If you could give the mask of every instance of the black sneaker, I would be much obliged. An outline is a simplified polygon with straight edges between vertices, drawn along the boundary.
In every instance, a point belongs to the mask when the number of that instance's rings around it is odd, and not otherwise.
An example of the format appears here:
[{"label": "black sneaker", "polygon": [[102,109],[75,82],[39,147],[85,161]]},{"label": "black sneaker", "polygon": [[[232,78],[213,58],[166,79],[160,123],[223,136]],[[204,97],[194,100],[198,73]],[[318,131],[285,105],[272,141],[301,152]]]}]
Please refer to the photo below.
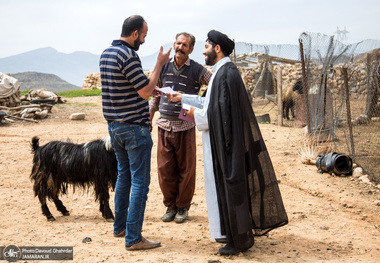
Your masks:
[{"label": "black sneaker", "polygon": [[163,218],[161,218],[163,222],[168,222],[173,221],[176,215],[177,211],[176,209],[170,209],[168,208],[166,212],[162,217]]},{"label": "black sneaker", "polygon": [[186,208],[179,208],[176,215],[175,216],[174,221],[177,223],[182,223],[187,220],[188,216],[188,212]]}]

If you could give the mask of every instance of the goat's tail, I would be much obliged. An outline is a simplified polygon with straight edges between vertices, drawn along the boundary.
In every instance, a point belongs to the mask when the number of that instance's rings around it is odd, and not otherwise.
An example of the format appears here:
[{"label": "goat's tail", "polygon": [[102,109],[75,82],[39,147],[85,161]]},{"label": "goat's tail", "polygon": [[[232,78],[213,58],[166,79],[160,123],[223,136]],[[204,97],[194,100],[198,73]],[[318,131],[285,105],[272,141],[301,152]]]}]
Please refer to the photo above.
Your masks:
[{"label": "goat's tail", "polygon": [[34,136],[32,139],[31,144],[32,151],[33,153],[36,152],[36,151],[39,147],[39,138],[38,136]]}]

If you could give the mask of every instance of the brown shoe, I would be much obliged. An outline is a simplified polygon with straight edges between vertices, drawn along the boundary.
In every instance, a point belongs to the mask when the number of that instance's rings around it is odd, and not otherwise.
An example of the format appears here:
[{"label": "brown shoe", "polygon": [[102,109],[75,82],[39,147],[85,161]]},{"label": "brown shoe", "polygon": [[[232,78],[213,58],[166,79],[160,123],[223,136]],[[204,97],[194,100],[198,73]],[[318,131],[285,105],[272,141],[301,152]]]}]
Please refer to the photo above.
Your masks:
[{"label": "brown shoe", "polygon": [[120,238],[121,237],[125,237],[126,229],[125,229],[119,233],[114,233],[114,237]]},{"label": "brown shoe", "polygon": [[150,241],[142,237],[141,241],[140,242],[135,244],[131,246],[126,246],[126,250],[140,250],[151,249],[156,248],[161,246],[161,242],[159,241]]}]

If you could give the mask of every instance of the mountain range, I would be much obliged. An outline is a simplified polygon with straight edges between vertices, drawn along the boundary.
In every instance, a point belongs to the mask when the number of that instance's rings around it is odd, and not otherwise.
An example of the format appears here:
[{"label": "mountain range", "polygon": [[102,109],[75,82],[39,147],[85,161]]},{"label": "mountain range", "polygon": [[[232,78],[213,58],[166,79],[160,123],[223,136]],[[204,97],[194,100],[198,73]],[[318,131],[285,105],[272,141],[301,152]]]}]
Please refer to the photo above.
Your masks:
[{"label": "mountain range", "polygon": [[[81,89],[85,77],[92,73],[100,72],[98,66],[100,55],[95,55],[88,52],[79,51],[68,54],[60,52],[51,47],[47,47],[34,50],[16,55],[3,58],[0,58],[0,72],[9,73],[14,76],[15,73],[35,72],[56,75],[68,84],[67,89],[75,88],[69,85],[74,85],[77,89]],[[240,42],[235,43],[235,53],[240,54],[256,52],[259,53],[267,53],[272,56],[298,60],[299,58],[299,46],[290,44],[275,44],[269,45],[255,44]],[[205,41],[197,41],[190,58],[201,64],[204,64],[204,55],[202,54],[205,45]],[[158,51],[153,54],[140,57],[144,70],[150,70],[154,68]],[[366,40],[359,43],[362,51],[368,51],[374,48],[380,48],[380,40]],[[164,51],[172,47],[172,43],[163,45]],[[24,90],[22,86],[25,80],[20,81],[21,89]],[[171,56],[175,55],[172,49]]]},{"label": "mountain range", "polygon": [[[87,52],[78,51],[73,53],[67,54],[58,51],[51,47],[47,47],[34,50],[16,55],[3,58],[0,58],[0,72],[6,73],[10,73],[12,76],[17,73],[32,72],[45,73],[57,75],[63,80],[76,86],[81,87],[84,81],[84,78],[91,73],[99,72],[99,61],[100,55],[97,55]],[[146,70],[153,69],[155,65],[158,51],[151,55],[142,57],[140,58],[145,71]],[[191,56],[192,59],[200,63],[204,63],[204,57],[201,51],[197,51],[204,47],[204,42],[202,47],[197,42],[196,49]],[[163,49],[165,50],[169,49],[173,44],[166,44]],[[171,53],[173,56],[173,51]]]},{"label": "mountain range", "polygon": [[[99,72],[99,66],[98,66],[100,55],[96,55],[88,52],[79,51],[68,54],[60,52],[51,47],[47,47],[34,50],[16,55],[3,58],[0,58],[0,72],[13,74],[20,74],[26,72],[36,72],[56,75],[64,81],[75,86],[77,86],[79,90],[84,82],[84,78],[91,73]],[[204,55],[202,54],[205,45],[205,41],[197,41],[190,58],[201,64],[204,64]],[[262,53],[264,50],[263,45],[255,45],[237,42],[235,49],[237,53],[251,53],[253,46],[256,52],[260,48]],[[154,68],[158,52],[158,51],[150,55],[140,57],[144,70],[150,70]],[[293,52],[297,53],[298,45],[289,45]],[[163,47],[165,51],[172,47],[172,44],[165,44]],[[175,55],[172,49],[171,56]],[[24,80],[19,83],[23,84]]]},{"label": "mountain range", "polygon": [[81,87],[84,79],[87,75],[93,72],[99,72],[98,66],[99,56],[86,52],[76,52],[69,54],[62,53],[50,47],[38,49],[12,56],[0,59],[0,72],[7,73],[11,73],[12,77],[15,73],[32,72],[47,73],[56,75],[71,84]]}]

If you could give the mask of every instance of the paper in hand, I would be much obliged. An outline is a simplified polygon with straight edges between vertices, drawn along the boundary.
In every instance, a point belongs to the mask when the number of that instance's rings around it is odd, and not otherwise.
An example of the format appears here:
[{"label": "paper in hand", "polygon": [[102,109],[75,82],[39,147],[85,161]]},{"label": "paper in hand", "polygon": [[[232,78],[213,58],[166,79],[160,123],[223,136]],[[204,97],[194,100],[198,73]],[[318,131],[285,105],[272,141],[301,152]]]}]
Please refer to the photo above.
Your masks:
[{"label": "paper in hand", "polygon": [[156,89],[165,94],[176,94],[175,90],[174,92],[172,88],[168,87],[161,87],[163,88],[158,88]]},{"label": "paper in hand", "polygon": [[182,108],[186,110],[190,110],[191,106],[188,104],[186,104],[182,103]]}]

